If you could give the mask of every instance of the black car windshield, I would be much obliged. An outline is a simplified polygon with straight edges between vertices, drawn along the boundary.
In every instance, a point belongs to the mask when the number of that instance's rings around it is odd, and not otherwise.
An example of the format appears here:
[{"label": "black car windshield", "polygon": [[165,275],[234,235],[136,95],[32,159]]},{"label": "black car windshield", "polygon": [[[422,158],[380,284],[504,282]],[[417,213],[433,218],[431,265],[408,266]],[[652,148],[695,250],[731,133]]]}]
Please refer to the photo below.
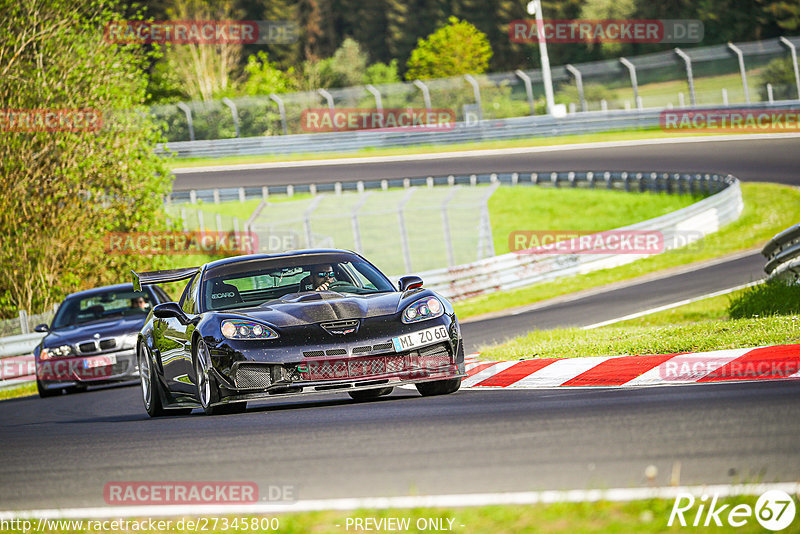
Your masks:
[{"label": "black car windshield", "polygon": [[121,289],[94,293],[83,296],[68,297],[59,308],[53,321],[52,328],[57,329],[102,320],[127,316],[145,316],[150,310],[151,305],[149,295],[145,292],[138,292],[131,290]]},{"label": "black car windshield", "polygon": [[363,295],[392,291],[395,290],[389,280],[370,264],[350,256],[340,257],[322,257],[310,260],[306,258],[303,264],[293,260],[290,265],[277,263],[273,260],[262,262],[243,272],[239,269],[232,269],[236,272],[221,272],[216,276],[207,276],[205,281],[204,302],[206,310],[217,310],[256,306],[292,294],[307,292],[324,291]]}]

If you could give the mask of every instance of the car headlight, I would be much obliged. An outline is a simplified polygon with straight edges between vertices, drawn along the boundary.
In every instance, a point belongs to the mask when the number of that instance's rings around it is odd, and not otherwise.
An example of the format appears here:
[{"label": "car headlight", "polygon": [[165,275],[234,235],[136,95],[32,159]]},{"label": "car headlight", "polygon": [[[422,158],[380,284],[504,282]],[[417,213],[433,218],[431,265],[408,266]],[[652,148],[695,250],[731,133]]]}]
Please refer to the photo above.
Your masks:
[{"label": "car headlight", "polygon": [[440,317],[444,312],[444,307],[441,301],[435,297],[427,297],[416,301],[407,307],[403,313],[402,319],[404,323],[412,323]]},{"label": "car headlight", "polygon": [[72,349],[70,345],[63,345],[58,347],[42,348],[39,356],[40,360],[47,360],[60,357],[68,356],[72,354]]},{"label": "car headlight", "polygon": [[229,320],[224,320],[221,325],[221,332],[224,337],[230,339],[273,339],[279,337],[277,333],[266,325],[253,321],[234,319]]}]

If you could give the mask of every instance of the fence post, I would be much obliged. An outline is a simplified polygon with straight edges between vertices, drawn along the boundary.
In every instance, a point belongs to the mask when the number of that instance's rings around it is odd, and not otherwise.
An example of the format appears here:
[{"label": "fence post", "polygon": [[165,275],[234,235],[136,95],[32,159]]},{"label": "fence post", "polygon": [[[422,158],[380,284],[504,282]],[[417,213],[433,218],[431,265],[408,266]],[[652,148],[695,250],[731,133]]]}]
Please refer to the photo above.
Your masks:
[{"label": "fence post", "polygon": [[418,79],[413,81],[414,85],[421,90],[426,108],[429,113],[431,110],[431,102],[429,89],[425,83]]},{"label": "fence post", "polygon": [[279,112],[281,118],[282,128],[283,135],[288,135],[287,122],[286,117],[286,113],[284,103],[282,99],[272,92],[269,96],[278,106]]},{"label": "fence post", "polygon": [[683,59],[685,66],[689,88],[691,105],[696,107],[696,97],[693,76],[692,65],[691,58],[684,52],[679,48],[676,47],[674,50],[677,55]]},{"label": "fence post", "polygon": [[533,95],[531,79],[523,70],[517,69],[515,71],[515,75],[520,78],[523,82],[525,86],[528,103],[529,103],[530,113],[531,116],[535,115],[535,107]]},{"label": "fence post", "polygon": [[723,105],[728,106],[729,102],[727,90],[726,88],[722,88],[722,93]]},{"label": "fence post", "polygon": [[223,232],[222,227],[222,223],[221,214],[217,213],[216,216],[216,225],[218,236],[221,236]]},{"label": "fence post", "polygon": [[750,104],[749,88],[747,82],[745,66],[743,53],[740,48],[739,48],[731,42],[727,43],[728,48],[736,54],[738,58],[738,63],[744,91],[746,103]]},{"label": "fence post", "polygon": [[188,230],[186,212],[185,208],[181,208],[180,212],[182,227],[183,232],[187,232]]},{"label": "fence post", "polygon": [[482,110],[482,105],[479,85],[477,81],[473,76],[469,74],[462,75],[466,81],[472,86],[475,100],[477,106],[478,112],[478,119],[483,121]]},{"label": "fence post", "polygon": [[197,216],[199,230],[201,237],[205,237],[205,225],[204,220],[203,211],[198,209],[197,211],[196,209],[196,218]]},{"label": "fence post", "polygon": [[227,97],[223,97],[222,102],[230,108],[235,129],[235,135],[238,139],[240,136],[240,128],[238,114],[236,106],[234,102]]},{"label": "fence post", "polygon": [[351,212],[351,223],[353,234],[355,251],[360,254],[363,254],[363,249],[358,218],[358,213],[361,208],[366,202],[371,193],[372,192],[367,192],[353,208]]},{"label": "fence post", "polygon": [[638,87],[638,83],[635,65],[627,59],[623,57],[618,60],[629,70],[632,87],[634,95],[634,100],[638,108],[641,109],[641,101],[639,98]]},{"label": "fence post", "polygon": [[[335,106],[334,101],[332,95],[325,89],[321,88],[316,91],[327,101],[329,111],[331,115],[331,119],[333,119],[335,110]],[[334,131],[337,129],[334,122],[332,122]]]},{"label": "fence post", "polygon": [[455,265],[454,253],[448,213],[447,210],[448,205],[455,195],[459,186],[454,186],[451,190],[441,205],[441,212],[443,232],[448,265],[451,267]]},{"label": "fence post", "polygon": [[190,190],[190,203],[194,204],[198,203],[197,202],[196,190]]},{"label": "fence post", "polygon": [[768,101],[771,105],[772,104],[774,100],[773,95],[773,87],[771,83],[767,83],[766,86],[768,97]]},{"label": "fence post", "polygon": [[29,334],[28,315],[25,310],[19,310],[19,319],[21,331],[22,334]]},{"label": "fence post", "polygon": [[407,231],[405,223],[403,211],[406,204],[414,193],[416,188],[412,186],[406,193],[398,205],[397,212],[401,241],[403,255],[405,268],[408,273],[412,272],[412,265],[409,245]]},{"label": "fence post", "polygon": [[219,204],[220,202],[220,192],[218,188],[215,188],[213,191],[213,200],[215,204]]},{"label": "fence post", "polygon": [[177,107],[183,111],[186,117],[188,126],[190,141],[195,141],[195,135],[193,125],[192,115],[191,110],[184,102],[178,102]]},{"label": "fence post", "polygon": [[373,95],[376,104],[376,108],[379,113],[383,111],[382,101],[380,92],[371,84],[366,84],[365,89]]},{"label": "fence post", "polygon": [[791,55],[797,93],[798,100],[800,100],[800,73],[798,69],[798,61],[797,57],[796,46],[788,39],[782,36],[781,36],[779,40],[783,44],[789,48]]},{"label": "fence post", "polygon": [[311,216],[313,212],[317,207],[324,195],[320,195],[315,197],[314,197],[308,208],[304,211],[303,216],[304,233],[305,233],[307,244],[307,248],[313,248],[313,237],[311,225]]},{"label": "fence post", "polygon": [[488,257],[493,257],[495,254],[491,226],[488,205],[488,200],[499,186],[500,182],[495,182],[490,188],[482,202],[479,226],[478,255],[478,260]]},{"label": "fence post", "polygon": [[565,65],[566,70],[572,74],[575,78],[582,111],[585,112],[588,110],[587,103],[585,99],[584,91],[581,72],[577,68],[570,64]]}]

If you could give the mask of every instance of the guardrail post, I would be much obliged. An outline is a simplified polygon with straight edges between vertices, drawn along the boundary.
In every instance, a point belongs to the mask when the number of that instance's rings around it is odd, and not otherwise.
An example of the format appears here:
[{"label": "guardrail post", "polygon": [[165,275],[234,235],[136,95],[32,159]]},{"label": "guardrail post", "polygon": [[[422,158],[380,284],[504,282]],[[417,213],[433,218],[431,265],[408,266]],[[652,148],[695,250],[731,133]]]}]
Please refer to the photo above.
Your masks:
[{"label": "guardrail post", "polygon": [[375,100],[377,112],[381,113],[383,111],[382,100],[380,92],[371,84],[367,84],[365,87],[366,90],[372,94]]},{"label": "guardrail post", "polygon": [[797,57],[796,46],[788,39],[782,36],[778,39],[782,44],[789,48],[792,60],[794,74],[798,100],[800,100],[800,73],[798,69],[798,61]]},{"label": "guardrail post", "polygon": [[241,202],[245,202],[246,198],[245,193],[245,191],[243,187],[239,187],[241,188],[238,188],[238,193],[239,201]]},{"label": "guardrail post", "polygon": [[638,83],[635,65],[627,59],[623,57],[619,58],[619,60],[629,71],[631,83],[633,90],[634,96],[634,100],[638,108],[642,110],[642,103],[639,98],[638,87]]},{"label": "guardrail post", "polygon": [[513,73],[522,80],[525,86],[526,94],[529,105],[530,113],[531,116],[535,115],[535,107],[533,95],[531,79],[524,71],[518,69]]},{"label": "guardrail post", "polygon": [[767,83],[766,86],[768,97],[768,101],[771,105],[774,103],[773,92],[773,87],[771,83]]},{"label": "guardrail post", "polygon": [[744,58],[742,50],[732,43],[730,42],[726,44],[730,50],[735,53],[738,59],[739,68],[743,86],[745,97],[746,103],[750,104],[749,88],[747,82],[745,66],[744,62]]},{"label": "guardrail post", "polygon": [[195,204],[197,203],[196,190],[190,190],[190,203]]},{"label": "guardrail post", "polygon": [[269,195],[269,190],[268,186],[262,186],[262,200],[266,201],[268,199]]},{"label": "guardrail post", "polygon": [[691,58],[684,52],[679,48],[676,47],[674,50],[677,55],[683,59],[685,66],[690,95],[690,99],[692,107],[696,106],[696,98],[693,75]]},{"label": "guardrail post", "polygon": [[475,100],[478,111],[478,119],[483,121],[482,110],[482,105],[479,85],[477,81],[473,76],[469,74],[462,75],[466,81],[472,86]]},{"label": "guardrail post", "polygon": [[397,212],[403,256],[406,272],[412,272],[412,265],[409,245],[407,231],[405,223],[403,210],[405,205],[414,193],[416,188],[411,187],[406,193],[398,205]]},{"label": "guardrail post", "polygon": [[429,89],[425,83],[418,79],[417,79],[412,82],[416,87],[420,89],[423,95],[425,106],[428,112],[430,112],[432,107],[431,105],[431,101]]},{"label": "guardrail post", "polygon": [[227,97],[222,98],[222,102],[228,106],[231,112],[232,117],[235,129],[235,135],[238,139],[240,136],[240,130],[239,119],[237,109],[235,103]]},{"label": "guardrail post", "polygon": [[213,191],[213,200],[215,204],[219,204],[220,202],[220,192],[218,188],[215,188]]},{"label": "guardrail post", "polygon": [[183,111],[186,117],[189,133],[190,141],[195,141],[195,134],[193,126],[193,122],[191,110],[188,105],[182,102],[177,103],[177,107]]},{"label": "guardrail post", "polygon": [[726,88],[722,88],[722,94],[723,104],[724,106],[728,106],[729,102],[727,89]]},{"label": "guardrail post", "polygon": [[565,68],[568,72],[572,74],[575,79],[577,89],[582,111],[584,112],[588,111],[587,103],[585,99],[584,90],[582,79],[582,74],[577,68],[570,64],[566,64]]},{"label": "guardrail post", "polygon": [[287,121],[286,116],[285,106],[283,100],[272,92],[269,96],[271,100],[272,100],[277,104],[279,112],[281,118],[282,128],[283,135],[288,135]]}]

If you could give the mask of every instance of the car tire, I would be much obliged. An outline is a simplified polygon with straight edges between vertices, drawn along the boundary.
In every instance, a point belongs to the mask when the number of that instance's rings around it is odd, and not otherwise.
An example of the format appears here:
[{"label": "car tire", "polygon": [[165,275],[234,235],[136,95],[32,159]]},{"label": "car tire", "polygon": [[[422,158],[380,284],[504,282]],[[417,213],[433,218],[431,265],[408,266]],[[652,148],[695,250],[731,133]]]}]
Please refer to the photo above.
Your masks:
[{"label": "car tire", "polygon": [[36,381],[38,394],[40,398],[46,398],[61,395],[63,394],[63,389],[46,389],[42,383],[37,379]]},{"label": "car tire", "polygon": [[432,396],[448,394],[456,392],[460,387],[462,378],[451,379],[420,383],[416,384],[416,387],[419,393],[423,396]]},{"label": "car tire", "polygon": [[191,412],[191,408],[168,409],[163,406],[162,399],[160,392],[160,384],[153,363],[148,355],[147,349],[140,343],[137,347],[137,361],[139,368],[140,387],[141,387],[143,400],[146,411],[150,417],[159,417],[169,415],[187,415]]},{"label": "car tire", "polygon": [[353,399],[357,401],[363,401],[372,400],[382,396],[385,396],[391,394],[394,388],[392,387],[385,387],[387,388],[382,388],[363,390],[354,391],[348,392],[349,396]]},{"label": "car tire", "polygon": [[246,412],[247,402],[238,402],[219,405],[214,404],[220,401],[219,388],[214,375],[210,371],[211,367],[210,356],[206,343],[201,338],[195,345],[194,363],[197,389],[197,396],[203,410],[206,415],[222,415],[240,413]]}]

